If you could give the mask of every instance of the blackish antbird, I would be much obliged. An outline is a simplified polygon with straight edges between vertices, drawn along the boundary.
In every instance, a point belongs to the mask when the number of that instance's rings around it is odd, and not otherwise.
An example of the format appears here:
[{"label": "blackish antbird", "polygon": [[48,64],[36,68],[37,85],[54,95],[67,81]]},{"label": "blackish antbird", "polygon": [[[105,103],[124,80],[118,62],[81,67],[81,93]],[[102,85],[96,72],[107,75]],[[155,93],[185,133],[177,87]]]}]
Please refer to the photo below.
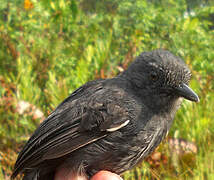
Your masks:
[{"label": "blackish antbird", "polygon": [[84,173],[86,176],[90,177],[100,170],[108,170],[115,173],[120,174],[136,165],[139,161],[143,159],[155,149],[166,135],[169,130],[176,112],[180,105],[183,98],[193,101],[198,102],[199,98],[188,86],[191,75],[190,71],[182,60],[168,51],[162,50],[157,50],[149,52],[144,52],[130,65],[128,69],[121,74],[111,79],[106,79],[91,81],[82,86],[75,91],[57,107],[37,129],[21,151],[16,162],[12,178],[16,177],[18,173],[24,173],[24,179],[44,180],[53,178],[57,168],[64,167],[76,173]]}]

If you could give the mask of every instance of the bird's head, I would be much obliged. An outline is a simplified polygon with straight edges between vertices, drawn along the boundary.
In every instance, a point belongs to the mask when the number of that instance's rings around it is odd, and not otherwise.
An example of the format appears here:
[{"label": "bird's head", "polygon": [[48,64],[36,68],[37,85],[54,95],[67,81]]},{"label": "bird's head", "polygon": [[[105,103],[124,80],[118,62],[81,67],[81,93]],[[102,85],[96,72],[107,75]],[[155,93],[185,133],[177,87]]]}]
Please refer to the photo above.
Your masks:
[{"label": "bird's head", "polygon": [[125,77],[129,79],[137,94],[141,96],[143,99],[148,100],[150,104],[156,104],[160,106],[178,99],[181,97],[198,103],[199,99],[196,93],[188,86],[191,76],[190,71],[184,62],[180,58],[175,56],[168,51],[162,50],[155,50],[150,52],[145,52],[140,55],[136,59],[129,67],[124,73]]}]

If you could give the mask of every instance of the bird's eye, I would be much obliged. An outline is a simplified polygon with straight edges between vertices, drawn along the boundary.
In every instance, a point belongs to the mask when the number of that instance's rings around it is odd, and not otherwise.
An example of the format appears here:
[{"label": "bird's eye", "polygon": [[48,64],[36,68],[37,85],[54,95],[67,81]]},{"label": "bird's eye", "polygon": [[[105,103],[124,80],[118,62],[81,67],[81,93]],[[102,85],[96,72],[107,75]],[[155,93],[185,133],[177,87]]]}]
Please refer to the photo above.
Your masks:
[{"label": "bird's eye", "polygon": [[151,72],[150,77],[151,80],[153,81],[157,81],[158,79],[158,74],[155,72]]}]

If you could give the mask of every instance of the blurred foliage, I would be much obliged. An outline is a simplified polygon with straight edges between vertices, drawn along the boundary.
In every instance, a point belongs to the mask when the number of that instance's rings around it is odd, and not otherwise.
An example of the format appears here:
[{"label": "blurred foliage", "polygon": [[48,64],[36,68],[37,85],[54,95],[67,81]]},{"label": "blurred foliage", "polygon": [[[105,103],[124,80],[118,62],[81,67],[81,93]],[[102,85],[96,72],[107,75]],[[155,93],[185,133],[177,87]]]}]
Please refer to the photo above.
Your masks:
[{"label": "blurred foliage", "polygon": [[[195,165],[187,165],[191,156],[181,163],[172,163],[173,167],[168,167],[172,158],[168,156],[167,163],[162,163],[156,170],[147,162],[133,170],[124,174],[125,179],[213,179],[214,175],[213,141],[214,127],[212,121],[214,117],[213,111],[214,103],[214,25],[214,3],[210,0],[199,1],[189,0],[171,0],[167,1],[161,0],[116,0],[82,0],[78,1],[74,0],[15,0],[0,1],[0,121],[0,179],[5,179],[10,173],[17,154],[30,135],[35,129],[41,120],[17,111],[17,104],[23,100],[35,106],[47,115],[66,97],[76,88],[88,81],[97,78],[108,78],[118,74],[120,69],[126,68],[133,58],[141,52],[159,48],[167,49],[184,59],[192,71],[193,77],[190,85],[199,95],[201,99],[200,104],[195,104],[185,101],[177,115],[169,136],[176,138],[182,138],[195,143],[198,147],[198,152],[194,157]],[[157,150],[167,155],[166,146]]]}]

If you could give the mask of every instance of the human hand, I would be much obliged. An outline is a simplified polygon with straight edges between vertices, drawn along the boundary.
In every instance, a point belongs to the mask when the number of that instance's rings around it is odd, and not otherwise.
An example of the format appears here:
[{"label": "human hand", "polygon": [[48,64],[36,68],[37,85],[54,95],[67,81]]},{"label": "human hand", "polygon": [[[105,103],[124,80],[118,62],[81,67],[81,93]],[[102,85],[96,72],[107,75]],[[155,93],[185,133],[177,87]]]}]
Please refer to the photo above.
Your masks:
[{"label": "human hand", "polygon": [[91,179],[92,180],[122,180],[122,178],[118,175],[114,173],[107,171],[103,171],[105,170],[101,171],[95,174]]},{"label": "human hand", "polygon": [[[55,178],[53,179],[58,180],[89,180],[84,176],[75,176],[74,178],[74,174],[65,169],[61,169],[60,171],[57,171],[56,175],[55,173]],[[114,173],[107,171],[101,170],[103,171],[100,171],[93,176],[90,180],[122,180],[122,178],[118,175]]]}]

